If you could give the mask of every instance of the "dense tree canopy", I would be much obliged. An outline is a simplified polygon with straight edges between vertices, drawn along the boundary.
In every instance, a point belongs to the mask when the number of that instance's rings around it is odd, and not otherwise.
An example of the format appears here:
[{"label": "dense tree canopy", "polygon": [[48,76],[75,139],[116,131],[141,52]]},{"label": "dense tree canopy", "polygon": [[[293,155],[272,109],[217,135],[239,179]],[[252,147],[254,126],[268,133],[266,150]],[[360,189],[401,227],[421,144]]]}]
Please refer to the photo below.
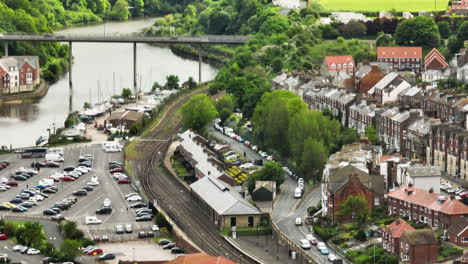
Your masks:
[{"label": "dense tree canopy", "polygon": [[274,162],[267,162],[263,165],[265,166],[260,170],[251,175],[250,176],[248,180],[247,187],[249,194],[250,192],[251,194],[255,187],[255,182],[258,181],[274,181],[276,182],[276,186],[279,190],[280,185],[284,183],[285,179],[285,174],[283,168],[282,168],[280,163]]},{"label": "dense tree canopy", "polygon": [[222,122],[226,120],[231,115],[234,110],[234,98],[230,95],[225,95],[223,96],[217,100],[216,104],[216,108],[219,114],[219,118],[220,118]]},{"label": "dense tree canopy", "polygon": [[433,19],[428,17],[419,16],[414,18],[408,19],[399,24],[395,32],[395,39],[398,45],[403,45],[418,46],[433,47],[437,47],[440,42],[440,36],[438,28]]},{"label": "dense tree canopy", "polygon": [[206,124],[216,118],[218,114],[214,105],[213,100],[204,94],[200,94],[192,97],[189,101],[182,106],[181,111],[183,120],[184,128],[189,129],[199,130],[203,129]]}]

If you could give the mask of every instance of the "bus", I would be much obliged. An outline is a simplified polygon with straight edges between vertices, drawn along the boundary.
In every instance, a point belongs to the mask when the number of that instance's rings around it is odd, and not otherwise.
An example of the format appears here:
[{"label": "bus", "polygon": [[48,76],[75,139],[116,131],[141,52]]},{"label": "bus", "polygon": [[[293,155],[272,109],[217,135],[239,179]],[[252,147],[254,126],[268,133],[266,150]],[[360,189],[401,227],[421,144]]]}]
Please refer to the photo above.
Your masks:
[{"label": "bus", "polygon": [[24,149],[22,152],[21,157],[24,158],[44,158],[47,153],[47,148],[31,148],[27,149]]}]

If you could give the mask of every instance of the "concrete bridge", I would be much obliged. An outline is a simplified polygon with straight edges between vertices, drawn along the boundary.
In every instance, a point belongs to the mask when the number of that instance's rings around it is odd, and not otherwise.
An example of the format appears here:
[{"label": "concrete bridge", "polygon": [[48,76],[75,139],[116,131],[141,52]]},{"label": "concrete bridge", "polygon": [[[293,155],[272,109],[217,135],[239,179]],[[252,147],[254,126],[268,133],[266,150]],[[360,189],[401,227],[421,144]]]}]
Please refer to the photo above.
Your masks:
[{"label": "concrete bridge", "polygon": [[[133,43],[133,86],[135,94],[137,90],[137,70],[136,63],[137,43],[176,44],[195,44],[199,46],[209,44],[234,44],[238,45],[243,44],[249,40],[250,36],[219,35],[183,36],[157,37],[158,36],[148,36],[139,34],[117,35],[55,35],[50,33],[38,34],[25,33],[3,34],[0,33],[0,41],[4,41],[4,52],[5,56],[8,56],[8,43],[11,42],[23,41],[32,42],[68,42],[69,46],[69,86],[71,91],[72,89],[72,49],[72,43],[75,42],[102,43]],[[202,58],[201,51],[199,48],[199,82],[202,83]]]}]

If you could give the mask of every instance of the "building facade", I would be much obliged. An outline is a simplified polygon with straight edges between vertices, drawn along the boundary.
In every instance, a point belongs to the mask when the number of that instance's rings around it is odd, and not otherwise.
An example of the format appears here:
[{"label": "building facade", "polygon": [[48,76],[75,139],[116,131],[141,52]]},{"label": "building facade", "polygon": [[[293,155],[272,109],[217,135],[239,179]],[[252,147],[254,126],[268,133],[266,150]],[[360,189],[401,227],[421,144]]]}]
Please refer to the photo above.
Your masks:
[{"label": "building facade", "polygon": [[382,228],[382,245],[385,250],[391,254],[395,256],[400,256],[400,239],[404,231],[409,230],[414,230],[414,228],[403,219],[398,218],[398,219]]},{"label": "building facade", "polygon": [[398,101],[398,95],[405,90],[411,87],[411,84],[406,81],[405,79],[395,72],[391,72],[383,78],[368,91],[368,95],[374,97],[377,103],[377,104],[381,105]]},{"label": "building facade", "polygon": [[422,66],[422,47],[403,47],[377,47],[377,61],[382,62],[386,62],[390,63],[394,70],[412,70],[419,71]]},{"label": "building facade", "polygon": [[400,253],[399,257],[400,263],[423,264],[432,263],[437,260],[439,248],[437,239],[434,232],[430,229],[421,229],[419,230],[408,230],[404,231],[401,237],[400,246]]},{"label": "building facade", "polygon": [[35,86],[39,85],[40,81],[40,69],[39,60],[37,56],[7,56],[0,58],[0,94],[9,94],[29,91],[33,91]]}]

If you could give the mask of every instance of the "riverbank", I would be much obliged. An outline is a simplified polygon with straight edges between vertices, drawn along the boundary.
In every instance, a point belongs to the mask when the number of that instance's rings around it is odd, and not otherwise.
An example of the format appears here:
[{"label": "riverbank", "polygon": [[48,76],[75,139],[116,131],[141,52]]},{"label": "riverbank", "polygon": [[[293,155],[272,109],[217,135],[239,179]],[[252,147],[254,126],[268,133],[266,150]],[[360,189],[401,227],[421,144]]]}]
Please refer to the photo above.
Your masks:
[{"label": "riverbank", "polygon": [[[202,58],[204,62],[209,64],[214,67],[219,68],[229,61],[232,55],[228,53],[223,53],[213,48],[209,47],[209,45],[202,45],[201,50]],[[170,50],[176,55],[185,59],[198,60],[199,56],[200,50],[191,45],[187,44],[176,44],[172,45],[169,45]]]},{"label": "riverbank", "polygon": [[41,79],[41,81],[37,88],[30,92],[24,92],[15,94],[1,95],[0,98],[0,107],[4,104],[21,104],[26,101],[39,99],[45,96],[47,93],[49,89],[49,85],[46,81]]}]

